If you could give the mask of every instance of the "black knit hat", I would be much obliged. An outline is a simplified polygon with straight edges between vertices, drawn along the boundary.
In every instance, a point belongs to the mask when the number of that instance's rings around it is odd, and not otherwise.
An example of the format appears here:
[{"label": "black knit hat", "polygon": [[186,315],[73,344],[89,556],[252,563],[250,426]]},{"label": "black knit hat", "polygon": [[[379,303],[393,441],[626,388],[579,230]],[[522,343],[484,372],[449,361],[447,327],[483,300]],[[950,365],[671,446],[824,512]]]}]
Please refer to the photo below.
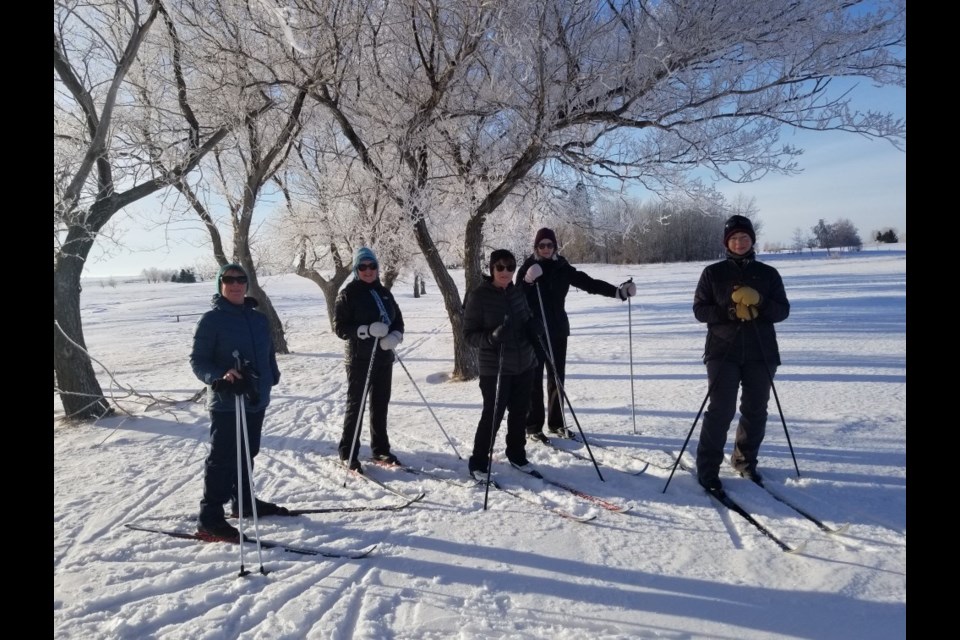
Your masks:
[{"label": "black knit hat", "polygon": [[733,215],[725,222],[724,229],[723,244],[726,246],[731,236],[738,232],[744,232],[750,237],[753,244],[756,244],[756,237],[753,225],[749,218],[739,215]]},{"label": "black knit hat", "polygon": [[494,266],[497,262],[501,262],[505,264],[512,264],[516,265],[516,260],[514,255],[509,250],[503,249],[499,249],[491,252],[488,268],[492,276],[494,270]]},{"label": "black knit hat", "polygon": [[554,244],[555,248],[558,247],[558,244],[556,236],[553,230],[545,227],[538,230],[535,236],[534,247],[536,247],[540,242],[542,240],[546,239],[552,241]]}]

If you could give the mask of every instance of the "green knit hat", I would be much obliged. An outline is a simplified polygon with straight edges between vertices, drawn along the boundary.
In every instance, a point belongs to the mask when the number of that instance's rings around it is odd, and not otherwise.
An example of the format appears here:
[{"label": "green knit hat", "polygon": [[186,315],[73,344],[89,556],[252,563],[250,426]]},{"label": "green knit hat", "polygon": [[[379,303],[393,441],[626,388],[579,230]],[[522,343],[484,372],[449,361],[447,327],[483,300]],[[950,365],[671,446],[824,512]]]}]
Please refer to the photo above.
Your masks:
[{"label": "green knit hat", "polygon": [[231,270],[235,270],[241,272],[245,277],[247,274],[243,267],[238,264],[233,263],[229,263],[224,265],[219,269],[216,280],[217,293],[222,292],[222,286],[221,279],[224,273]]}]

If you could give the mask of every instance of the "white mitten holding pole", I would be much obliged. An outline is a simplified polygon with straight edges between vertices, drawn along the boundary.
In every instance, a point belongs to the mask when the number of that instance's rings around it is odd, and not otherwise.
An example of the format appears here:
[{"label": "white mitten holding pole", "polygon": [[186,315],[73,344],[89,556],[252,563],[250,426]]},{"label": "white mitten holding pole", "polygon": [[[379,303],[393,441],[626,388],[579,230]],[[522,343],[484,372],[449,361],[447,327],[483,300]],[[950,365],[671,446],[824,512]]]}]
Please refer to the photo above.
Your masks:
[{"label": "white mitten holding pole", "polygon": [[380,347],[384,350],[393,350],[403,341],[403,334],[396,330],[391,332],[380,340]]},{"label": "white mitten holding pole", "polygon": [[524,282],[530,284],[537,280],[543,273],[542,269],[539,264],[535,263],[527,270],[524,276]]}]

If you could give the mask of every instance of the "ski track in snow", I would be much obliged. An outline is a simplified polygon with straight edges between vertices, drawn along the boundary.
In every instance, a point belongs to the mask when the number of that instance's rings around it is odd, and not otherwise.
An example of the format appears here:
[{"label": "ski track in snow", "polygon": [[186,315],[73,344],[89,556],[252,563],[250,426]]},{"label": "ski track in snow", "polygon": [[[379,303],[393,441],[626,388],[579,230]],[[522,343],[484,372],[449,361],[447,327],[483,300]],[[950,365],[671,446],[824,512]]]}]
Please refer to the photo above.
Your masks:
[{"label": "ski track in snow", "polygon": [[[528,458],[547,476],[630,509],[618,514],[505,467],[502,428],[494,453],[494,477],[507,488],[594,520],[576,523],[500,491],[477,488],[366,464],[370,475],[409,495],[424,490],[426,498],[399,511],[335,513],[258,520],[261,537],[295,546],[354,549],[380,544],[371,556],[358,560],[309,557],[263,548],[262,566],[254,545],[242,546],[243,564],[253,574],[240,579],[241,548],[126,530],[123,523],[142,520],[192,528],[201,492],[209,419],[202,404],[183,401],[199,388],[186,359],[197,313],[206,309],[212,284],[84,286],[82,308],[87,345],[123,384],[175,404],[126,403],[130,413],[83,425],[54,424],[54,622],[56,639],[389,639],[393,640],[713,638],[901,638],[905,632],[906,558],[905,259],[863,254],[846,260],[776,259],[793,306],[790,319],[778,327],[783,362],[775,382],[791,440],[788,446],[774,397],[759,467],[778,493],[832,527],[850,524],[845,533],[832,535],[724,467],[723,478],[730,495],[788,545],[805,545],[802,554],[786,554],[750,524],[703,493],[692,474],[671,464],[663,450],[681,450],[704,395],[703,328],[690,314],[692,292],[703,264],[581,267],[593,276],[615,283],[630,277],[643,284],[632,304],[634,414],[624,303],[572,290],[567,303],[572,326],[565,386],[604,479],[590,462],[546,446],[528,444]],[[330,331],[319,290],[306,279],[282,275],[263,279],[283,319],[289,319],[291,354],[278,356],[282,375],[268,410],[254,473],[258,497],[298,507],[396,503],[397,497],[344,471],[335,454],[343,423],[343,342]],[[435,419],[399,363],[394,365],[389,427],[393,450],[405,464],[463,483],[482,402],[476,381],[450,381],[452,337],[437,291],[415,300],[402,280],[395,289],[407,326],[400,356],[436,415]],[[370,454],[366,419],[361,437],[361,460]],[[563,440],[559,445],[588,456],[584,445]],[[126,393],[104,389],[122,404]],[[684,455],[696,450],[696,430]]]}]

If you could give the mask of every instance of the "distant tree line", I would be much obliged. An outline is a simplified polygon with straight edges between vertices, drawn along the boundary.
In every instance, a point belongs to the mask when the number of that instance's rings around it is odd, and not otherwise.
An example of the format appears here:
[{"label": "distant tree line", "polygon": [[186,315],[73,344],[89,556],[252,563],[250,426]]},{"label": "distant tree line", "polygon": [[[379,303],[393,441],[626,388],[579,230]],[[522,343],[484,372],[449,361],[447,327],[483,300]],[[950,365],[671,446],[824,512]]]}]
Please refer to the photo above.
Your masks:
[{"label": "distant tree line", "polygon": [[[197,276],[193,268],[183,268],[179,270],[173,269],[146,268],[141,271],[142,277],[149,283],[171,282],[178,283],[194,283],[199,281]],[[199,280],[202,281],[202,276]]]},{"label": "distant tree line", "polygon": [[900,240],[895,230],[891,228],[889,228],[884,231],[877,231],[875,235],[875,240],[879,243],[898,243]]}]

